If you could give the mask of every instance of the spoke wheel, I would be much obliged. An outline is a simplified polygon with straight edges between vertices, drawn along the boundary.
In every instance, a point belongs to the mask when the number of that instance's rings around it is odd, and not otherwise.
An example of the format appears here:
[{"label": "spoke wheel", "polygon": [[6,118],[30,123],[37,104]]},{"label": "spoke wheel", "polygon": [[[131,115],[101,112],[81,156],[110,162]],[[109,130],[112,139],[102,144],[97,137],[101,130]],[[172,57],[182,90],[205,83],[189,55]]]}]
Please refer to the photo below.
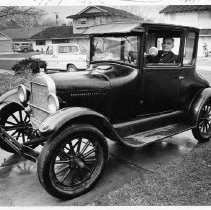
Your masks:
[{"label": "spoke wheel", "polygon": [[[30,140],[26,131],[27,131],[28,128],[31,127],[30,121],[30,117],[29,116],[20,105],[16,104],[12,104],[9,106],[4,110],[0,113],[0,124],[5,130],[10,135],[20,143],[23,144],[28,141]],[[1,139],[0,141],[0,147],[8,152],[15,153],[15,151],[9,146],[4,142]]]},{"label": "spoke wheel", "polygon": [[209,141],[211,137],[211,101],[207,101],[202,107],[199,114],[197,122],[197,124],[196,128],[193,129],[192,132],[195,138],[200,142],[202,142]]},{"label": "spoke wheel", "polygon": [[44,147],[39,157],[38,164],[38,173],[39,179],[45,190],[53,196],[58,198],[65,199],[70,199],[84,193],[92,187],[96,182],[102,173],[108,154],[108,147],[105,138],[99,130],[92,126],[88,125],[74,125],[69,127],[68,127],[60,133],[53,139],[47,142]]}]

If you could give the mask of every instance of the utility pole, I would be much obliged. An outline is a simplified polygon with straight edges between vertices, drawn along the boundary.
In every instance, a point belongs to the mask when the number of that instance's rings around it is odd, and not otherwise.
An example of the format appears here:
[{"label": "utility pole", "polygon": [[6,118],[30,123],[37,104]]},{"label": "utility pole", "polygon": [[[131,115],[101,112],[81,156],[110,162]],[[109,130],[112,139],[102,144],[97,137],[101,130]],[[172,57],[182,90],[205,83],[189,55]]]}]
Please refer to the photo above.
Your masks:
[{"label": "utility pole", "polygon": [[58,16],[59,13],[57,12],[52,12],[55,14],[56,21],[56,25],[58,25],[59,14]]}]

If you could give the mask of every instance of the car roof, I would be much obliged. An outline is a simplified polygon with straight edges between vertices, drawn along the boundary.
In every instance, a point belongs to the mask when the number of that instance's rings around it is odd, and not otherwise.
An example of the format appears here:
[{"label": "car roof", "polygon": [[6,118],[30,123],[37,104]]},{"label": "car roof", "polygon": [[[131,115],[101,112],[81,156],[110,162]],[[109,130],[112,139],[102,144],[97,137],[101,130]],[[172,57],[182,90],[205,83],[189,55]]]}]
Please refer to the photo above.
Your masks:
[{"label": "car roof", "polygon": [[50,44],[47,46],[77,46],[77,47],[80,45],[73,43],[58,43],[56,44]]},{"label": "car roof", "polygon": [[110,34],[117,33],[115,34],[121,33],[140,32],[144,32],[145,30],[145,26],[164,27],[168,27],[174,29],[185,29],[200,30],[197,28],[188,26],[176,25],[172,24],[158,23],[142,21],[136,21],[134,22],[118,22],[103,24],[99,25],[91,26],[86,30],[82,33],[85,34],[89,35],[100,34]]}]

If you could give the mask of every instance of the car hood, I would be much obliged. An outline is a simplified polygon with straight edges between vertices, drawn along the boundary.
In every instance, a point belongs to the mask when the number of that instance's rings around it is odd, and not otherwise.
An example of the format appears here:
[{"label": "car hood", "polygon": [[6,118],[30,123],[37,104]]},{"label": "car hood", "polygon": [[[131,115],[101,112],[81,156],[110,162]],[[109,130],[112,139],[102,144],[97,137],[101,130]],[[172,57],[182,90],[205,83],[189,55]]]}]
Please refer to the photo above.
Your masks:
[{"label": "car hood", "polygon": [[104,75],[98,72],[90,71],[81,71],[79,72],[71,72],[57,73],[49,74],[50,77],[54,80],[56,87],[57,94],[62,93],[75,93],[84,92],[82,93],[101,91],[110,89],[110,82],[108,78]]},{"label": "car hood", "polygon": [[36,59],[41,59],[46,55],[44,54],[39,54],[31,56],[31,58]]}]

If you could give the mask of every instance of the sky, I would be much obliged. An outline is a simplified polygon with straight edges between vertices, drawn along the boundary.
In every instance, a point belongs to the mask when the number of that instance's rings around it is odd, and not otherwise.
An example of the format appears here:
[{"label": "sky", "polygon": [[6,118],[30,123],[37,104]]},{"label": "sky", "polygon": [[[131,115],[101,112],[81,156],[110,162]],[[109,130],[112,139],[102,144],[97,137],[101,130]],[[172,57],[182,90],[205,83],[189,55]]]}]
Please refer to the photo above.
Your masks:
[{"label": "sky", "polygon": [[156,18],[161,18],[158,14],[159,11],[167,5],[172,4],[211,4],[211,0],[0,0],[0,6],[37,6],[46,11],[47,13],[46,17],[51,17],[49,18],[54,19],[57,13],[61,21],[67,23],[67,16],[76,14],[87,6],[92,5],[97,5],[114,6],[120,9],[124,9],[131,12],[131,8],[135,8],[135,11],[141,13],[143,17],[151,19]]},{"label": "sky", "polygon": [[[148,19],[157,18],[158,20],[159,15],[159,11],[166,6],[160,5],[138,5],[134,6],[134,5],[119,6],[115,5],[115,7],[119,9],[123,9],[129,12],[134,12],[135,16],[141,14],[143,18],[144,17]],[[38,8],[40,8],[46,11],[47,13],[45,17],[50,17],[48,18],[54,19],[56,15],[57,13],[58,15],[60,20],[67,22],[67,21],[66,17],[77,13],[84,9],[87,6],[61,6],[57,7],[53,6],[42,6]]]},{"label": "sky", "polygon": [[135,5],[140,4],[210,4],[210,0],[0,0],[0,5],[12,5],[21,6],[25,5],[36,6],[59,6],[57,5],[64,6],[70,5],[73,6],[83,6],[100,4],[109,5],[126,5],[131,4]]}]

